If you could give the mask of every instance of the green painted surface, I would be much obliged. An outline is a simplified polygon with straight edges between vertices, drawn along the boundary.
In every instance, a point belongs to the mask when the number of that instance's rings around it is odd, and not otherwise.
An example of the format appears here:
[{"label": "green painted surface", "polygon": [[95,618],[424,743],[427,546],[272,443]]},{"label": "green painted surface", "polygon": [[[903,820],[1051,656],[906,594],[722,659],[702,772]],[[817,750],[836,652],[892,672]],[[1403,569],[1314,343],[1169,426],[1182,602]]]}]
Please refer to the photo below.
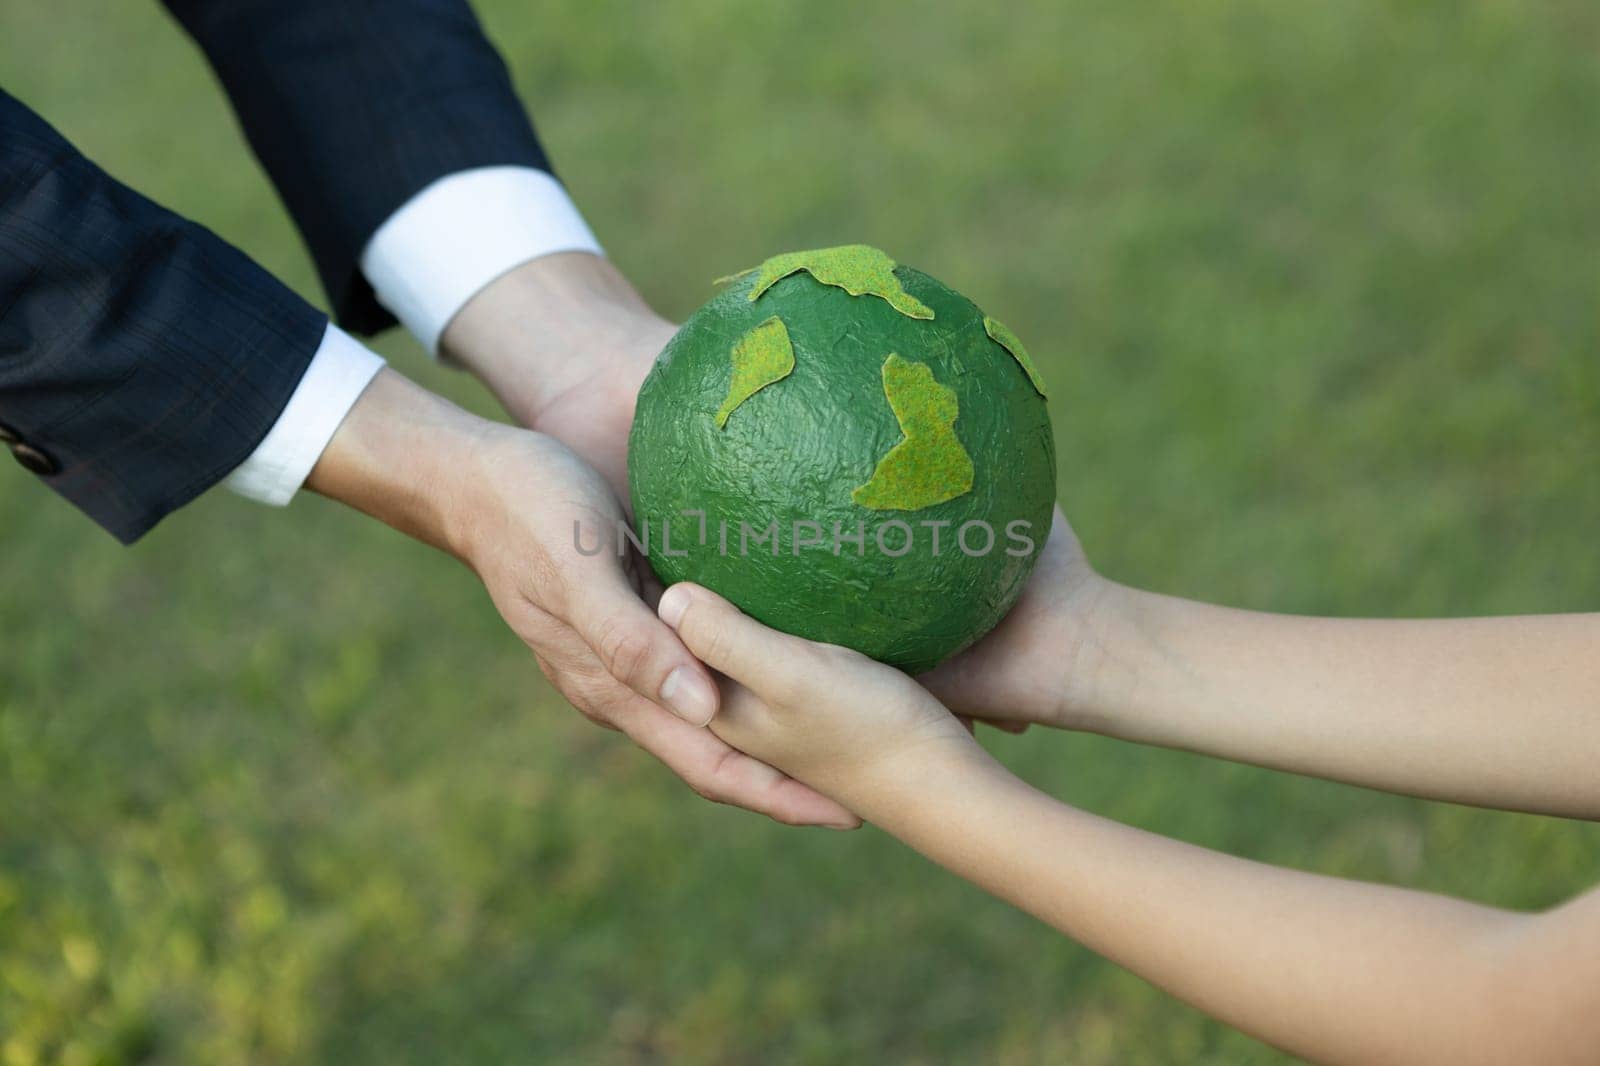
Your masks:
[{"label": "green painted surface", "polygon": [[1042,377],[1017,335],[1002,323],[988,316],[984,317],[984,327],[989,336],[1008,351],[1024,371],[1034,387],[1043,398],[1048,396]]},{"label": "green painted surface", "polygon": [[730,354],[732,372],[728,393],[715,417],[718,428],[723,427],[734,410],[757,391],[786,377],[794,369],[794,355],[787,331],[780,318],[773,316],[752,329],[735,343]]},{"label": "green painted surface", "polygon": [[[864,244],[853,244],[831,248],[785,253],[770,258],[755,270],[756,278],[747,298],[752,303],[765,294],[777,281],[801,271],[807,272],[823,284],[836,286],[855,296],[868,295],[880,297],[905,316],[917,319],[933,319],[935,312],[905,291],[895,272],[896,262],[879,249]],[[745,276],[741,274],[719,280],[728,281]]]},{"label": "green painted surface", "polygon": [[[912,319],[884,299],[855,296],[802,270],[775,280],[754,303],[749,298],[765,275],[746,274],[690,316],[660,357],[640,392],[630,443],[630,476],[636,527],[649,541],[649,561],[665,583],[693,579],[721,593],[766,624],[813,639],[850,646],[911,671],[927,669],[992,628],[1013,603],[1033,563],[1032,552],[1008,556],[1007,524],[1021,521],[1041,543],[1055,498],[1055,454],[1047,406],[1006,351],[989,340],[981,311],[963,296],[917,270],[898,266],[894,282],[934,317]],[[851,497],[908,435],[885,393],[884,361],[895,352],[909,370],[890,390],[914,429],[939,425],[944,394],[958,413],[953,428],[970,460],[970,491],[911,512],[886,512],[863,506]],[[714,419],[728,392],[728,351],[745,335],[775,315],[783,320],[795,355],[792,374],[750,396],[721,430]],[[985,553],[962,553],[956,533],[974,519],[987,523],[996,537]],[[967,543],[975,552],[986,547],[982,527],[970,528]],[[924,391],[912,379],[924,365],[933,389]],[[670,523],[669,554],[661,539],[664,521]]]},{"label": "green painted surface", "polygon": [[926,364],[910,362],[891,352],[882,367],[883,391],[905,437],[877,465],[870,480],[852,492],[852,499],[860,506],[875,510],[917,510],[950,500],[971,490],[973,483],[973,464],[953,429],[959,412],[955,391],[936,382]]}]

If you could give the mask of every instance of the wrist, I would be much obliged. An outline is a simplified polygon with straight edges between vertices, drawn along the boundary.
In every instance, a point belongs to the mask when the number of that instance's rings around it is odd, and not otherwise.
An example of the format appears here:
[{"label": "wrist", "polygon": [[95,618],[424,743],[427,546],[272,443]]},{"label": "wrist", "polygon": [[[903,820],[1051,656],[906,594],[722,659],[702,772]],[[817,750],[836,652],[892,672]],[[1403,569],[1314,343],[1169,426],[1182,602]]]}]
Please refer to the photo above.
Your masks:
[{"label": "wrist", "polygon": [[1146,720],[1171,666],[1159,634],[1173,623],[1172,614],[1184,601],[1139,590],[1097,577],[1086,607],[1077,611],[1064,645],[1068,650],[1056,668],[1061,674],[1056,690],[1059,694],[1050,724],[1059,728],[1127,739],[1141,739],[1151,731]]},{"label": "wrist", "polygon": [[306,487],[379,519],[406,534],[462,558],[467,539],[462,519],[474,510],[464,502],[473,480],[462,476],[485,443],[503,428],[474,416],[387,368],[378,373],[348,414],[307,478]]},{"label": "wrist", "polygon": [[480,377],[521,424],[532,426],[556,398],[591,373],[596,359],[617,352],[649,351],[652,357],[672,334],[674,327],[656,314],[614,266],[605,257],[585,252],[564,252],[536,258],[502,275],[474,296],[449,323],[439,342],[442,355]]},{"label": "wrist", "polygon": [[1011,776],[978,742],[952,720],[953,732],[906,743],[884,753],[830,782],[818,782],[824,793],[834,797],[858,816],[898,836],[935,806],[954,784],[997,776]]}]

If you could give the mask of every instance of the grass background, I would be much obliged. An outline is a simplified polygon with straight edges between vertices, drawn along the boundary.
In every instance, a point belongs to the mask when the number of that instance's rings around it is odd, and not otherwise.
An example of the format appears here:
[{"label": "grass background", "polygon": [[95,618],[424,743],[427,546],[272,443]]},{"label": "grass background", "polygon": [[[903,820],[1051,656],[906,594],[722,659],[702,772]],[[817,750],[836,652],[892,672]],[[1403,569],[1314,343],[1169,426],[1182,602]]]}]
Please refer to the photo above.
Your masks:
[{"label": "grass background", "polygon": [[[707,280],[786,248],[869,241],[965,290],[1024,336],[1052,384],[1063,501],[1099,567],[1126,582],[1238,605],[1297,612],[1396,614],[1585,610],[1600,604],[1600,11],[1581,0],[1420,0],[1285,6],[1265,0],[872,4],[479,0],[555,158],[611,253],[663,310],[682,316],[711,293]],[[126,551],[9,463],[0,480],[0,1063],[122,1062],[1266,1063],[1280,1059],[928,865],[879,833],[796,832],[699,801],[641,753],[566,711],[464,570],[371,522],[314,498],[278,514],[214,492]],[[1531,908],[1555,902],[1600,876],[1600,828],[1401,799],[1172,753],[1039,732],[989,742],[1017,771],[1069,801],[1135,824],[1258,859]],[[0,0],[0,79],[122,179],[216,229],[318,301],[307,260],[196,54],[154,4]],[[397,366],[479,410],[492,409],[474,383],[427,365],[407,338],[380,342]]]}]

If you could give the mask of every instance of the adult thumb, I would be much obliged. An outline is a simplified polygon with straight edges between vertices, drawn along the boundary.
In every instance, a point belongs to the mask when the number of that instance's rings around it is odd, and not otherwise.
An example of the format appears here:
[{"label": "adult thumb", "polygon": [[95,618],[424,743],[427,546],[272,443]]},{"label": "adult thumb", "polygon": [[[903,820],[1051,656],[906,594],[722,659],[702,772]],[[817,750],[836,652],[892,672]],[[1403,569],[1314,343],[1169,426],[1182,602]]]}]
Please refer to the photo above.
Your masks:
[{"label": "adult thumb", "polygon": [[680,718],[696,726],[706,726],[715,716],[719,706],[719,692],[711,677],[674,632],[639,597],[619,571],[609,578],[590,582],[568,621],[614,678],[648,700],[660,704]]}]

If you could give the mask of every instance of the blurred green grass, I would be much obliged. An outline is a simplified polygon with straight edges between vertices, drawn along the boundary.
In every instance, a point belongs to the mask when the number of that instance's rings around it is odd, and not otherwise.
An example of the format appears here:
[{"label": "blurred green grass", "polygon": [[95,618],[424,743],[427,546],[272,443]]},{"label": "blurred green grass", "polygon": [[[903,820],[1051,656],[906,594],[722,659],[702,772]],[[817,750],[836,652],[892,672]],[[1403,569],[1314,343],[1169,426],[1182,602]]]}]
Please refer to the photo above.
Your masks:
[{"label": "blurred green grass", "polygon": [[[479,0],[558,164],[612,254],[662,309],[682,316],[710,294],[706,280],[785,248],[867,240],[967,291],[1023,335],[1052,382],[1064,501],[1098,566],[1116,578],[1171,592],[1281,611],[1382,614],[1582,610],[1600,604],[1600,190],[1600,12],[1584,2],[1397,0],[1306,6],[1255,0],[891,5]],[[311,498],[275,514],[216,492],[127,552],[7,463],[0,483],[0,1063],[42,1062],[1275,1062],[1281,1060],[924,863],[873,830],[847,836],[791,831],[697,800],[645,756],[565,710],[464,571],[375,524]],[[1170,753],[1039,731],[990,743],[1013,768],[1067,800],[1135,824],[1263,860],[1528,907],[1550,904],[1600,876],[1597,827],[1412,801]],[[196,55],[153,4],[0,0],[0,77],[92,155],[134,186],[207,223],[320,302],[305,256]],[[401,368],[479,410],[493,409],[470,381],[426,365],[405,337],[380,345]]]}]

